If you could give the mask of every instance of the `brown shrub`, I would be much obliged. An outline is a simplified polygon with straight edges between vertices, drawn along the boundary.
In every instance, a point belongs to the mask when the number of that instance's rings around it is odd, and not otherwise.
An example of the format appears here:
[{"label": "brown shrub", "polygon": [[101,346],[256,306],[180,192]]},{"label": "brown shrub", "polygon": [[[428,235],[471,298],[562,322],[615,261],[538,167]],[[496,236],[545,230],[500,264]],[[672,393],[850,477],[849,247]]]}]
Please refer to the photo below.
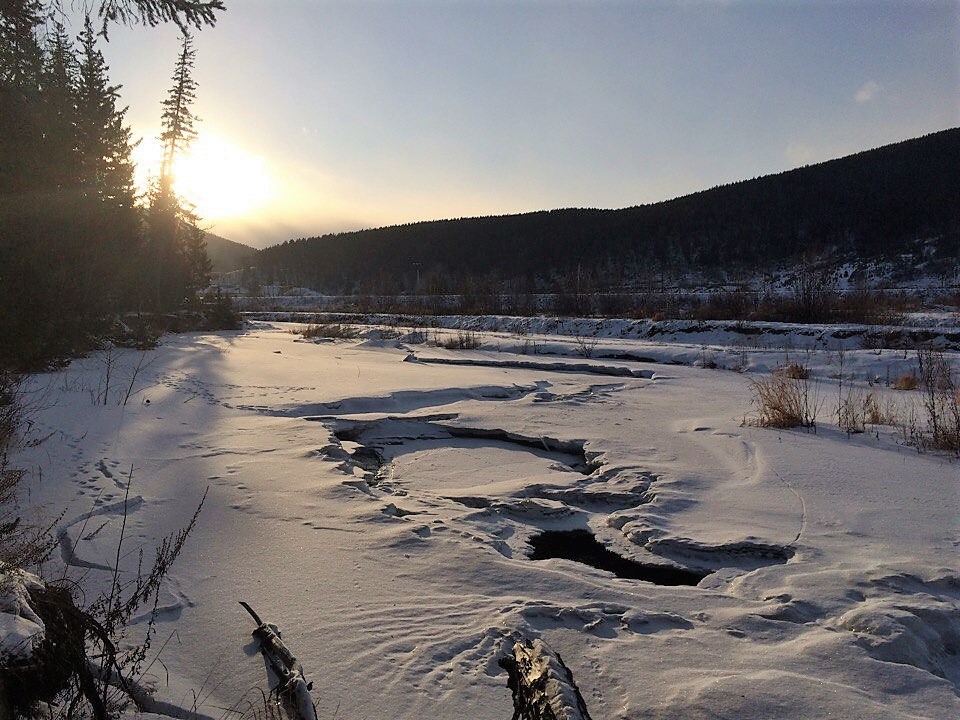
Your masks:
[{"label": "brown shrub", "polygon": [[785,366],[775,370],[774,373],[790,379],[801,380],[806,380],[810,378],[810,372],[809,368],[799,363],[791,362]]},{"label": "brown shrub", "polygon": [[895,380],[892,385],[893,389],[901,391],[909,391],[917,389],[920,384],[919,378],[913,374],[904,374]]},{"label": "brown shrub", "polygon": [[865,423],[872,425],[896,425],[900,422],[901,414],[901,410],[898,404],[894,400],[889,398],[881,399],[874,393],[869,393],[865,396],[864,403]]},{"label": "brown shrub", "polygon": [[756,415],[752,418],[746,418],[744,423],[762,427],[783,428],[803,427],[810,428],[815,427],[817,413],[821,404],[817,391],[806,379],[791,378],[777,373],[758,379],[752,379],[748,381],[752,397],[751,402],[756,409]]}]

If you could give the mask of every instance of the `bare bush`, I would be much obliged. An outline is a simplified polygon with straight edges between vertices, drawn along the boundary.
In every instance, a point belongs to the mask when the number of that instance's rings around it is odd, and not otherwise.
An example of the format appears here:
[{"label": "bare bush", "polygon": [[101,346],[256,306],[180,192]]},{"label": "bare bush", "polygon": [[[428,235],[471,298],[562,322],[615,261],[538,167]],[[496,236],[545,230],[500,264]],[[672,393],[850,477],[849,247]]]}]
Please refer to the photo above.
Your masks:
[{"label": "bare bush", "polygon": [[739,320],[751,318],[755,315],[758,303],[757,295],[751,292],[748,287],[742,286],[732,290],[727,290],[717,293],[710,294],[704,301],[696,303],[690,312],[691,318],[699,320]]},{"label": "bare bush", "polygon": [[780,428],[784,429],[798,427],[815,428],[817,414],[822,403],[816,386],[804,379],[789,378],[781,374],[772,374],[767,377],[748,380],[751,396],[751,402],[757,411],[754,417],[745,419],[744,423],[762,427]]},{"label": "bare bush", "polygon": [[750,365],[750,357],[746,347],[740,346],[734,346],[736,360],[730,365],[729,369],[735,372],[742,373],[746,372]]},{"label": "bare bush", "polygon": [[[141,712],[147,710],[150,699],[138,682],[147,670],[162,582],[196,524],[203,504],[203,498],[185,528],[162,539],[151,563],[145,562],[144,550],[131,551],[126,548],[127,511],[132,474],[132,467],[124,498],[124,512],[109,590],[84,609],[76,604],[65,576],[57,583],[39,583],[29,588],[30,604],[46,628],[43,640],[26,665],[5,674],[4,678],[14,716],[32,714],[37,702],[52,702],[61,709],[58,717],[104,720],[120,715],[131,700]],[[17,514],[16,489],[24,473],[8,464],[11,450],[37,444],[43,440],[31,437],[29,416],[36,404],[23,402],[20,379],[15,375],[0,371],[0,566],[7,572],[18,573],[20,568],[40,567],[56,546],[51,528],[60,520],[59,516],[45,526],[23,522]],[[133,615],[143,604],[150,608],[146,632],[140,642],[129,643],[126,630]],[[137,551],[134,573],[120,571],[121,559]],[[121,398],[127,400],[132,393],[132,380]],[[102,383],[105,396],[110,385]]]},{"label": "bare bush", "polygon": [[574,336],[578,354],[584,358],[592,358],[594,354],[600,338],[593,336],[584,336],[578,332]]},{"label": "bare bush", "polygon": [[950,452],[960,457],[960,379],[957,372],[949,365],[942,352],[930,350],[920,350],[918,354],[922,392],[921,404],[926,416],[926,426],[924,430],[914,434],[915,444],[919,449],[929,449]]},{"label": "bare bush", "polygon": [[537,341],[528,337],[518,338],[518,343],[514,349],[514,353],[527,355],[530,354],[537,355],[540,351],[540,345],[538,345]]},{"label": "bare bush", "polygon": [[[134,472],[132,466],[126,483],[122,521],[109,588],[84,610],[76,606],[70,593],[65,587],[48,586],[58,594],[57,606],[46,610],[66,619],[70,630],[70,642],[76,645],[75,651],[60,664],[71,680],[57,699],[62,707],[68,708],[65,717],[104,720],[123,714],[131,702],[139,712],[153,711],[151,699],[140,683],[159,655],[150,660],[162,584],[196,524],[206,498],[206,492],[185,527],[161,539],[151,564],[146,562],[143,546],[136,551],[126,550],[128,500]],[[146,628],[140,641],[131,641],[129,634],[131,617],[144,605],[148,608]],[[120,569],[122,558],[137,552],[135,572],[125,572]]]},{"label": "bare bush", "polygon": [[694,362],[694,366],[706,369],[717,369],[718,365],[714,351],[703,346],[699,352],[696,360]]},{"label": "bare bush", "polygon": [[481,348],[482,343],[478,334],[472,331],[461,331],[454,336],[447,337],[442,340],[439,340],[437,344],[449,350],[469,350]]},{"label": "bare bush", "polygon": [[320,324],[318,325],[310,324],[299,330],[299,334],[306,339],[356,339],[359,335],[359,331],[353,326],[336,323],[330,324]]},{"label": "bare bush", "polygon": [[799,322],[821,322],[833,317],[838,296],[835,288],[825,271],[816,267],[812,261],[807,260],[799,267],[793,282],[789,296],[781,299],[779,308],[785,320]]},{"label": "bare bush", "polygon": [[19,433],[23,418],[21,405],[19,401],[20,387],[20,379],[16,374],[5,371],[0,371],[0,457],[6,458],[7,454],[12,448]]}]

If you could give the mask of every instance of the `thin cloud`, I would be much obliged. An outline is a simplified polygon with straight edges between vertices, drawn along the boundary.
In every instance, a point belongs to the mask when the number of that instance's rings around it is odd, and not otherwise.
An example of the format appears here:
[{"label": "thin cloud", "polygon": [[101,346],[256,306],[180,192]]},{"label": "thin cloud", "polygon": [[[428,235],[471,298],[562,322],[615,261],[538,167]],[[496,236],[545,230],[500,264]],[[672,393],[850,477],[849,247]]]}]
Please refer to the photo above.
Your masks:
[{"label": "thin cloud", "polygon": [[877,98],[883,90],[882,86],[874,80],[869,80],[859,89],[855,95],[856,102],[862,104],[870,102]]},{"label": "thin cloud", "polygon": [[814,154],[813,149],[807,145],[790,143],[785,150],[785,155],[788,161],[792,166],[797,167],[809,164]]}]

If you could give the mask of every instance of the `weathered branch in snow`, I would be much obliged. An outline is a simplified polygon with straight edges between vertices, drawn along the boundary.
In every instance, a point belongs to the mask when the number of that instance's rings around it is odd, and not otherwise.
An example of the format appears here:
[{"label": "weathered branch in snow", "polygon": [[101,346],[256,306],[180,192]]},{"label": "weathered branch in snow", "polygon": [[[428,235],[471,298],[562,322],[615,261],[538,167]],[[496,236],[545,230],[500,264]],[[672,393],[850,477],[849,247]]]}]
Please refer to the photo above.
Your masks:
[{"label": "weathered branch in snow", "polygon": [[559,654],[554,652],[540,638],[531,642],[527,640],[515,643],[511,654],[498,659],[498,664],[508,672],[508,685],[513,695],[514,711],[513,720],[591,720],[588,710],[570,671],[563,662]]},{"label": "weathered branch in snow", "polygon": [[302,667],[292,653],[283,642],[276,626],[262,621],[258,615],[246,602],[239,602],[259,626],[251,634],[259,643],[259,649],[265,660],[268,670],[276,679],[276,686],[271,689],[271,693],[276,692],[278,699],[282,701],[285,712],[295,720],[318,720],[316,711],[310,692],[313,684],[306,681]]}]

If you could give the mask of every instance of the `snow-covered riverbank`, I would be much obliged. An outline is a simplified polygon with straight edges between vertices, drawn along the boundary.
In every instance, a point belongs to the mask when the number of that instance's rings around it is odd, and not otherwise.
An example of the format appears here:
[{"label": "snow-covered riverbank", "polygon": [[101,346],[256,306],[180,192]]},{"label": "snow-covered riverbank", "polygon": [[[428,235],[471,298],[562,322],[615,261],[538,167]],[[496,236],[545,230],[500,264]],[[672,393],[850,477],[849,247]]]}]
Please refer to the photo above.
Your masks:
[{"label": "snow-covered riverbank", "polygon": [[[320,718],[504,718],[511,708],[505,673],[495,663],[516,632],[545,638],[571,667],[594,718],[946,718],[960,713],[960,518],[960,468],[955,460],[901,446],[889,427],[849,437],[831,425],[838,348],[763,347],[605,335],[594,344],[581,333],[538,335],[478,327],[480,348],[463,351],[416,344],[376,329],[350,341],[304,342],[286,325],[260,321],[241,333],[175,335],[145,356],[128,403],[120,406],[140,353],[114,351],[111,402],[92,404],[104,382],[105,355],[94,355],[31,381],[44,398],[36,419],[49,441],[18,456],[21,466],[44,469],[31,480],[30,501],[58,521],[71,552],[57,557],[91,594],[109,581],[119,536],[124,494],[132,476],[125,543],[149,549],[158,538],[185,524],[208,486],[210,491],[198,524],[166,584],[159,614],[159,635],[173,683],[154,665],[161,697],[192,708],[196,688],[201,711],[216,717],[264,682],[262,662],[245,651],[252,626],[237,601],[243,599],[279,626],[313,682]],[[750,408],[747,378],[795,359],[805,363],[819,383],[823,421],[816,433],[741,426]],[[850,349],[842,371],[865,382],[909,372],[916,360],[908,351]],[[634,567],[674,571],[621,578],[563,550],[564,539],[584,543],[585,532]],[[126,572],[136,565],[135,551],[121,561]],[[662,584],[668,576],[694,584]],[[734,367],[747,375],[707,367]]]}]

